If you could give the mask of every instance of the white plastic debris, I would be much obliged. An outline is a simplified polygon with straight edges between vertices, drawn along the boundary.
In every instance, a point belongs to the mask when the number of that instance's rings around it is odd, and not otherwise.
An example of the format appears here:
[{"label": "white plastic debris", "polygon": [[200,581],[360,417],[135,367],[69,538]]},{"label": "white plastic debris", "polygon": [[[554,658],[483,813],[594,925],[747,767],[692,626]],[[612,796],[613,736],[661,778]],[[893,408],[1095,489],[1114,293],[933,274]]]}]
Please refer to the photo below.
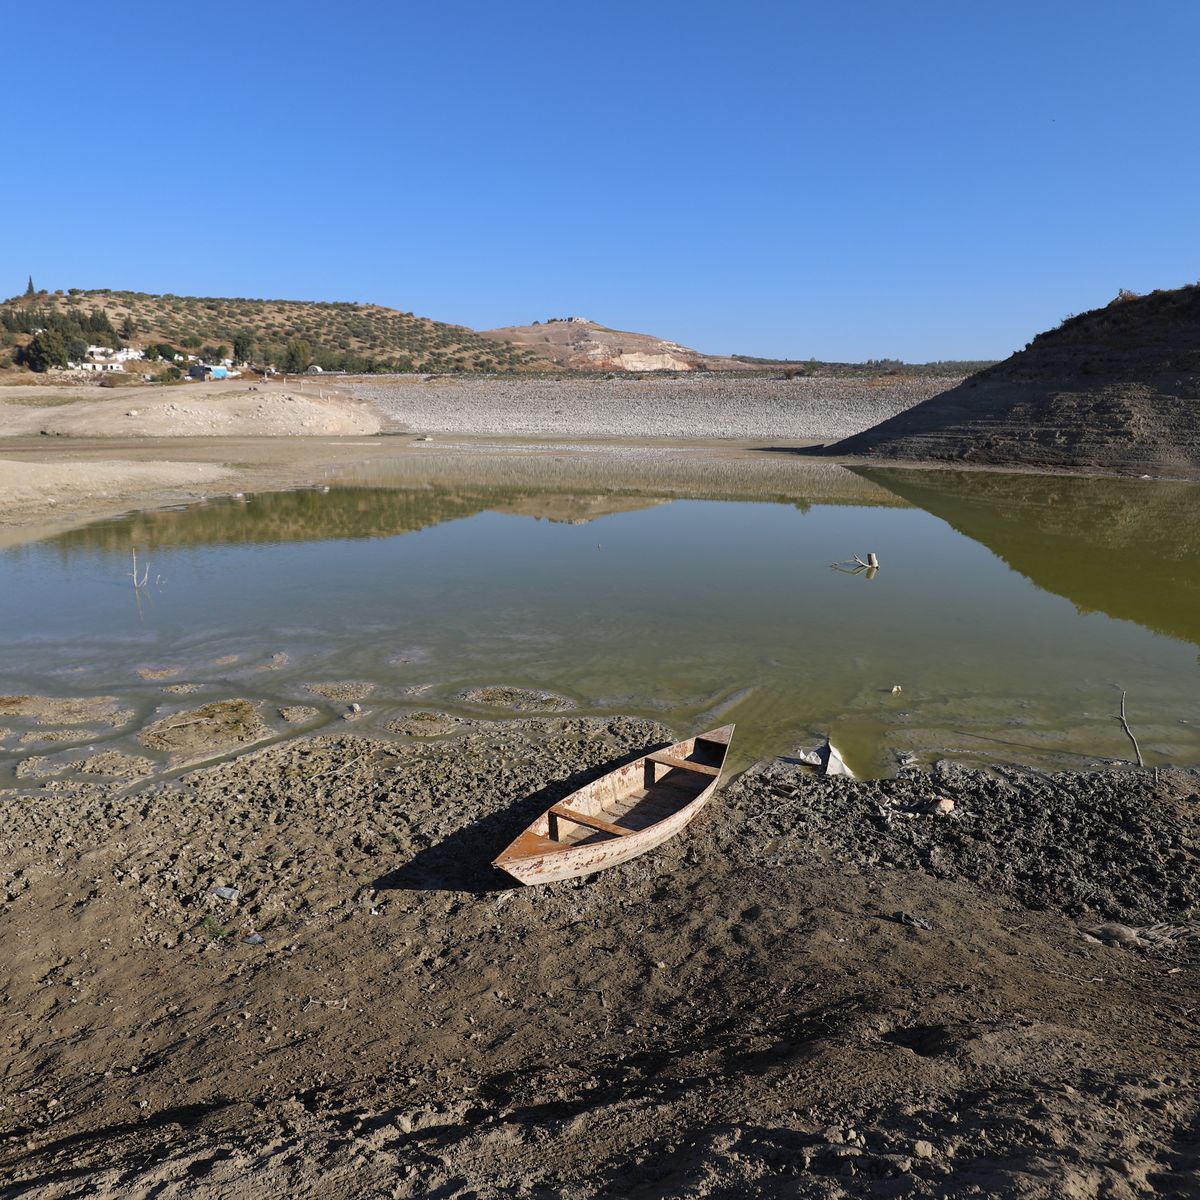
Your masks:
[{"label": "white plastic debris", "polygon": [[240,894],[239,888],[228,886],[218,886],[212,889],[212,894],[223,900],[232,901],[236,900]]},{"label": "white plastic debris", "polygon": [[856,778],[852,770],[848,767],[840,753],[831,741],[826,741],[819,751],[823,773],[827,776],[842,776],[852,779]]}]

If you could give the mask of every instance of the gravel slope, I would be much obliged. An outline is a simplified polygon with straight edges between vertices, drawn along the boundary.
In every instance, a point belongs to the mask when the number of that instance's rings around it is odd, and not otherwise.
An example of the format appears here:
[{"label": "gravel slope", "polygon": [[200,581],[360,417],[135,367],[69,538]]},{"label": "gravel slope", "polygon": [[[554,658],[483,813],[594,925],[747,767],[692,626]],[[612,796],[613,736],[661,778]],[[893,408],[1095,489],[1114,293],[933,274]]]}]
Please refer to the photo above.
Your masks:
[{"label": "gravel slope", "polygon": [[954,378],[882,378],[866,380],[699,377],[647,379],[492,380],[396,376],[345,382],[352,394],[373,403],[396,429],[435,433],[609,437],[765,439],[828,441],[858,433],[960,383]]}]

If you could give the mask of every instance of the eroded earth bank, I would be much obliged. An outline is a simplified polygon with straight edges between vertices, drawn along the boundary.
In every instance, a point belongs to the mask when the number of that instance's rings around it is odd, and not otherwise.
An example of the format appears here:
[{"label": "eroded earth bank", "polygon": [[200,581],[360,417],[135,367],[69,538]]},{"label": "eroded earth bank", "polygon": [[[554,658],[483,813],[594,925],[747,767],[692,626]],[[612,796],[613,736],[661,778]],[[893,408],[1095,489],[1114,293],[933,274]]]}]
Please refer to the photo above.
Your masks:
[{"label": "eroded earth bank", "polygon": [[1197,1166],[1197,771],[1118,769],[1069,777],[945,768],[865,784],[814,777],[787,759],[769,762],[728,783],[689,831],[657,852],[582,882],[509,888],[488,861],[538,810],[613,763],[673,736],[655,723],[556,716],[470,723],[440,737],[295,739],[162,782],[126,755],[18,781],[0,800],[3,1089],[0,1093],[0,1179],[8,1196],[866,1197],[1194,1195]]}]

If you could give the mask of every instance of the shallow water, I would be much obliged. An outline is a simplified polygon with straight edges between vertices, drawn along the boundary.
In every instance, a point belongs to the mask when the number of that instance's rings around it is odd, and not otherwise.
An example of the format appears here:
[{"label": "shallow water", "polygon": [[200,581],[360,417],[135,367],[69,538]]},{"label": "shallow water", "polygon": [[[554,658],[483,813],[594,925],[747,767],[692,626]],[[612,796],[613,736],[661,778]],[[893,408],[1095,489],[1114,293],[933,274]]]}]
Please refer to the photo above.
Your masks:
[{"label": "shallow water", "polygon": [[[874,469],[854,472],[767,455],[733,469],[677,461],[657,479],[634,459],[611,471],[564,456],[514,460],[503,472],[414,465],[313,490],[257,495],[107,521],[0,554],[0,692],[119,696],[134,712],[133,726],[209,699],[240,694],[278,705],[309,702],[341,732],[344,704],[312,695],[306,684],[353,680],[375,685],[355,728],[378,728],[417,709],[488,718],[511,713],[462,698],[473,686],[502,685],[556,693],[584,713],[652,715],[682,734],[736,720],[739,764],[832,738],[860,774],[888,774],[903,755],[1082,767],[1131,754],[1115,715],[1122,688],[1148,764],[1200,762],[1200,488],[1186,484]],[[883,564],[876,575],[833,570],[829,564],[872,552]],[[148,577],[136,590],[130,576],[133,546]],[[180,683],[197,687],[187,696],[163,692]],[[14,731],[2,749],[19,752]]]}]

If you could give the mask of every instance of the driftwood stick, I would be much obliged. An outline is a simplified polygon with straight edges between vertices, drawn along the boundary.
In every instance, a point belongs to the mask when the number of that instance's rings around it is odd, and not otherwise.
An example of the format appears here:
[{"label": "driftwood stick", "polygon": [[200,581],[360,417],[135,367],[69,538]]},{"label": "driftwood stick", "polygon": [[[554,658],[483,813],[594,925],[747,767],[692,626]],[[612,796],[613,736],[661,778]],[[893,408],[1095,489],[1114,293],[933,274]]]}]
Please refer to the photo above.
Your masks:
[{"label": "driftwood stick", "polygon": [[189,726],[199,723],[211,721],[215,719],[210,716],[193,718],[189,720],[178,722],[164,727],[158,732],[163,732]]},{"label": "driftwood stick", "polygon": [[1122,725],[1134,748],[1137,759],[1137,766],[1144,767],[1144,762],[1142,754],[1136,738],[1131,730],[1126,718],[1125,709],[1125,702],[1126,692],[1122,691],[1121,695],[1119,721]]},{"label": "driftwood stick", "polygon": [[312,776],[307,777],[310,782],[339,774],[365,759],[368,752],[365,752],[358,755],[346,762],[338,766]]}]

